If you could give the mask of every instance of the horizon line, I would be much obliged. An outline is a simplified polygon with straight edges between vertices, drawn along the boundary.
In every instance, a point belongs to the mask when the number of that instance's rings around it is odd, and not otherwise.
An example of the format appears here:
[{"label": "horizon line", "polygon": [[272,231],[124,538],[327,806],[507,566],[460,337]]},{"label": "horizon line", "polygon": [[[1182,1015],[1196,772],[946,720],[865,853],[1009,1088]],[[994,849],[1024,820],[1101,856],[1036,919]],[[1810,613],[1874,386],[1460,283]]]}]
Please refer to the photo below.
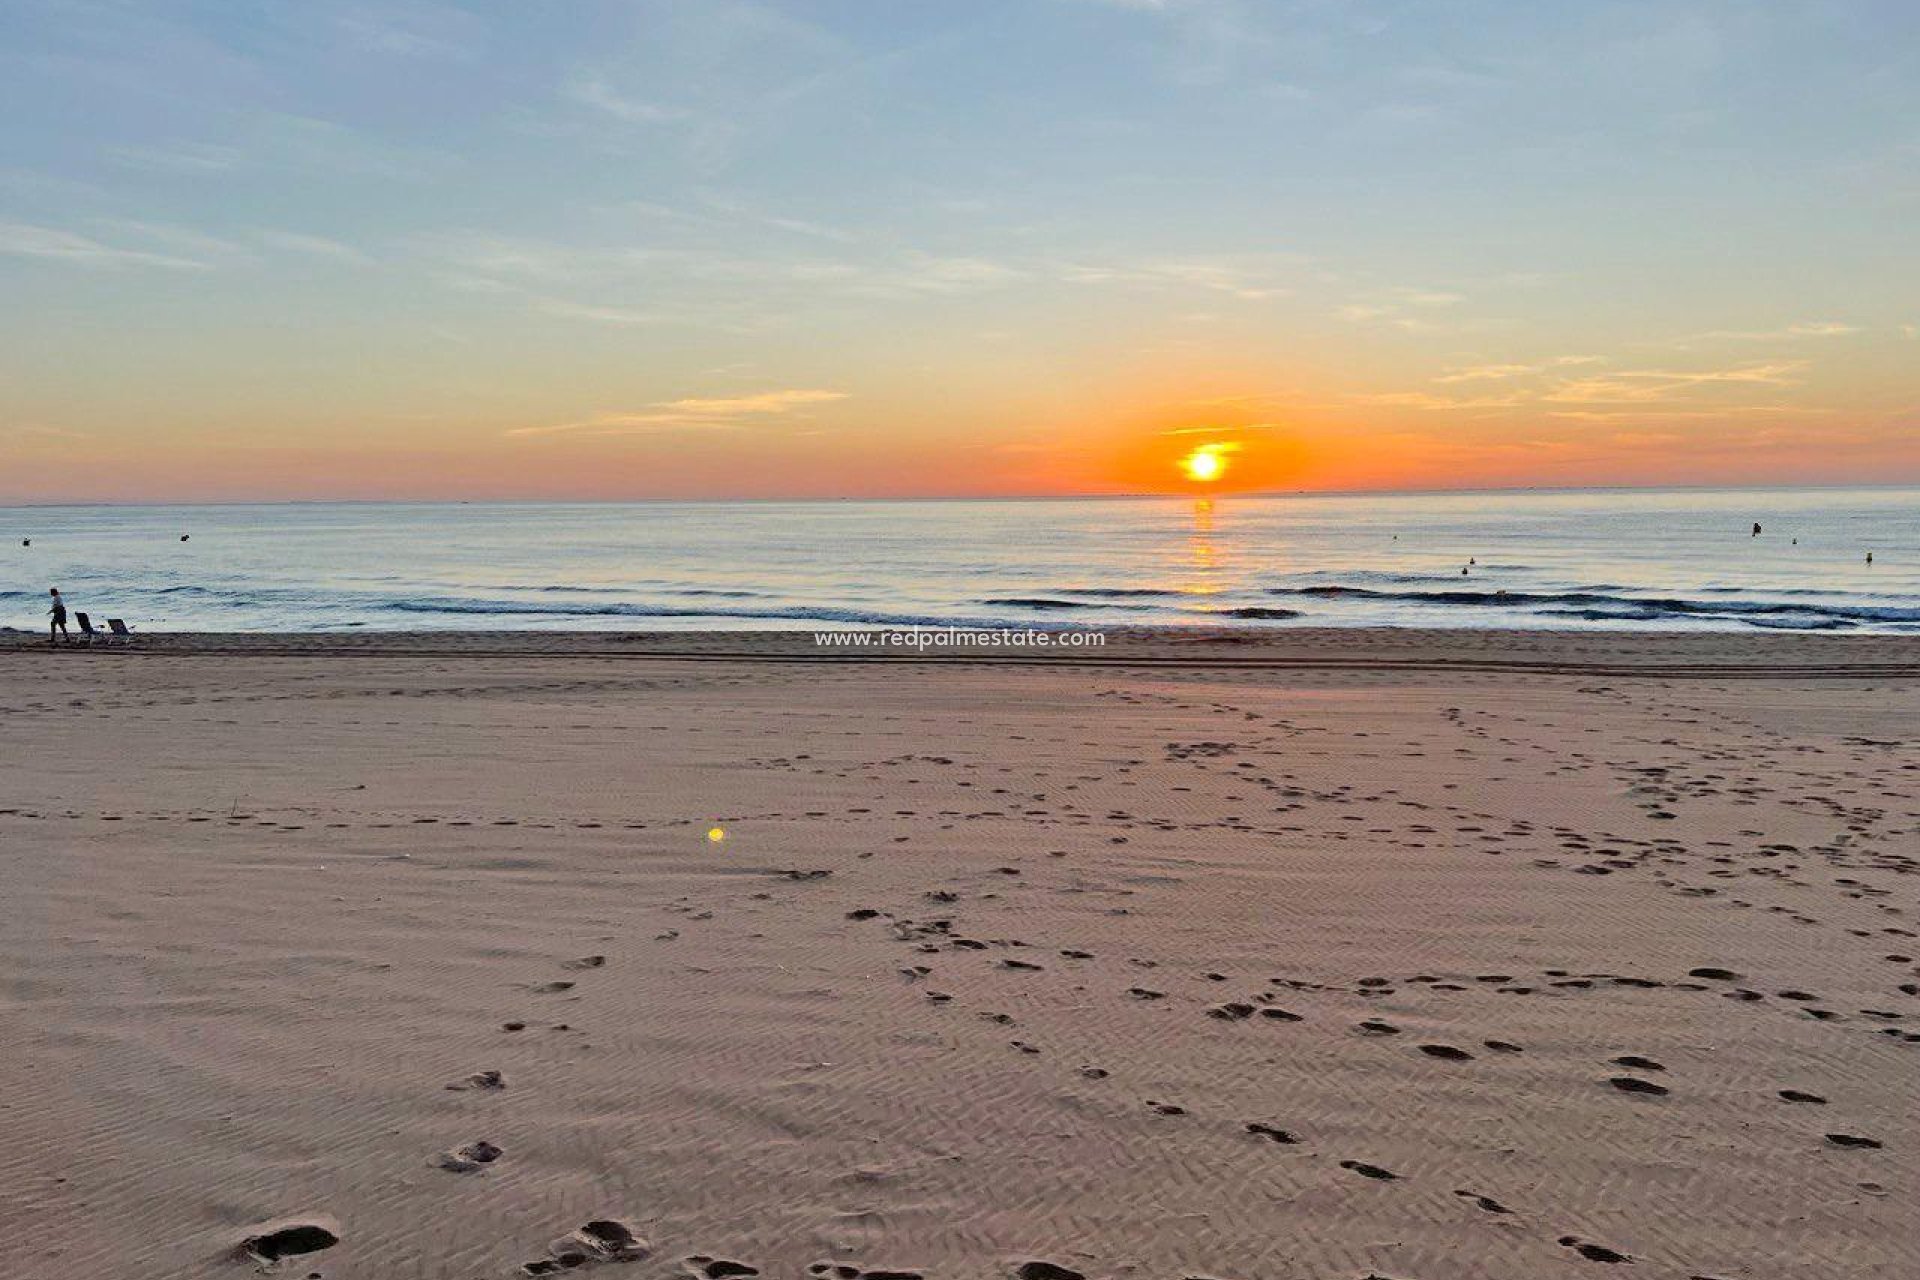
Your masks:
[{"label": "horizon line", "polygon": [[1705,483],[1581,485],[1508,485],[1426,488],[1251,490],[1212,493],[1201,491],[1149,491],[1097,493],[732,496],[684,497],[333,497],[190,499],[56,499],[0,502],[0,510],[34,510],[87,507],[219,507],[352,505],[381,506],[540,505],[672,505],[1111,501],[1382,497],[1417,497],[1544,493],[1801,492],[1920,489],[1920,477],[1904,481],[1803,484],[1723,484]]}]

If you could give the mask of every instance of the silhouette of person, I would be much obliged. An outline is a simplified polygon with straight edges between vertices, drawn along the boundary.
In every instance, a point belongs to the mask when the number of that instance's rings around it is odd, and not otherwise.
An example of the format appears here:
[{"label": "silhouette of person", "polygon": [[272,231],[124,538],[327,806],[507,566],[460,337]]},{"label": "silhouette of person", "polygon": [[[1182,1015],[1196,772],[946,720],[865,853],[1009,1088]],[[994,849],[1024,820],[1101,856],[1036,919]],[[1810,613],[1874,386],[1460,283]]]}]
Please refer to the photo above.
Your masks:
[{"label": "silhouette of person", "polygon": [[54,644],[57,640],[70,642],[70,634],[67,625],[67,608],[58,588],[50,588],[51,603],[48,611],[50,618],[49,643]]}]

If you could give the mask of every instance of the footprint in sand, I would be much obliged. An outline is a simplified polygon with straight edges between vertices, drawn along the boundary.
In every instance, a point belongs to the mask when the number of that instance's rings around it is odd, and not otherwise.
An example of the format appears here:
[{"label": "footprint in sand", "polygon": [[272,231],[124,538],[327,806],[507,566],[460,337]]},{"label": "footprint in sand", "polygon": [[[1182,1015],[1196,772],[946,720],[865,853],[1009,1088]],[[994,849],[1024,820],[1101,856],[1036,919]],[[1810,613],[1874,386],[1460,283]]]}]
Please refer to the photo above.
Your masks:
[{"label": "footprint in sand", "polygon": [[1591,1261],[1613,1264],[1630,1262],[1632,1259],[1627,1255],[1603,1245],[1585,1241],[1573,1236],[1564,1236],[1559,1238],[1558,1243],[1575,1251],[1585,1258]]},{"label": "footprint in sand", "polygon": [[1837,1147],[1853,1149],[1881,1149],[1885,1145],[1880,1141],[1869,1137],[1840,1133],[1829,1133],[1825,1135],[1828,1143]]},{"label": "footprint in sand", "polygon": [[760,1274],[758,1268],[746,1263],[703,1255],[691,1255],[682,1261],[691,1274],[709,1280],[727,1280],[731,1277],[751,1277]]},{"label": "footprint in sand", "polygon": [[627,1262],[646,1258],[652,1250],[649,1242],[637,1234],[631,1225],[618,1219],[595,1219],[548,1245],[547,1257],[523,1264],[522,1273],[531,1276],[554,1275],[602,1262]]},{"label": "footprint in sand", "polygon": [[1473,1055],[1465,1050],[1447,1044],[1423,1044],[1418,1046],[1419,1051],[1428,1056],[1449,1061],[1468,1061],[1473,1059]]},{"label": "footprint in sand", "polygon": [[1613,1064],[1637,1070],[1650,1071],[1665,1071],[1666,1069],[1662,1063],[1647,1057],[1636,1055],[1623,1055],[1609,1059]]},{"label": "footprint in sand", "polygon": [[483,1139],[441,1153],[433,1159],[438,1168],[457,1173],[474,1173],[497,1160],[503,1153],[501,1148]]},{"label": "footprint in sand", "polygon": [[1457,1196],[1473,1201],[1481,1210],[1491,1213],[1503,1215],[1511,1215],[1513,1211],[1492,1198],[1469,1190],[1458,1189],[1453,1193]]},{"label": "footprint in sand", "polygon": [[923,1280],[923,1272],[893,1268],[864,1269],[849,1263],[817,1262],[809,1265],[808,1271],[810,1275],[828,1280]]},{"label": "footprint in sand", "polygon": [[1246,1132],[1257,1137],[1261,1137],[1278,1144],[1287,1145],[1299,1144],[1300,1139],[1287,1130],[1260,1122],[1248,1122],[1245,1126]]},{"label": "footprint in sand", "polygon": [[1014,1271],[1017,1280],[1086,1280],[1084,1274],[1075,1270],[1046,1261],[1029,1261],[1019,1265]]},{"label": "footprint in sand", "polygon": [[1792,1103],[1798,1103],[1818,1105],[1826,1105],[1827,1099],[1823,1096],[1804,1091],[1789,1088],[1778,1091],[1778,1095],[1782,1100]]},{"label": "footprint in sand", "polygon": [[1186,1108],[1177,1104],[1148,1099],[1145,1104],[1149,1109],[1162,1116],[1182,1116],[1187,1114]]},{"label": "footprint in sand", "polygon": [[1382,1167],[1363,1162],[1348,1160],[1340,1161],[1340,1167],[1370,1179],[1385,1181],[1397,1180],[1400,1176]]},{"label": "footprint in sand", "polygon": [[1654,1096],[1662,1096],[1671,1093],[1667,1087],[1634,1077],[1619,1076],[1609,1078],[1608,1084],[1620,1091]]},{"label": "footprint in sand", "polygon": [[497,1070],[489,1069],[473,1073],[460,1080],[446,1084],[445,1089],[452,1091],[466,1091],[471,1090],[494,1091],[506,1088],[503,1074]]},{"label": "footprint in sand", "polygon": [[240,1253],[265,1268],[285,1259],[321,1251],[340,1243],[337,1224],[330,1219],[316,1221],[291,1221],[264,1225],[242,1240],[239,1249]]},{"label": "footprint in sand", "polygon": [[595,954],[568,960],[562,963],[561,968],[568,970],[575,971],[599,968],[606,964],[606,956]]}]

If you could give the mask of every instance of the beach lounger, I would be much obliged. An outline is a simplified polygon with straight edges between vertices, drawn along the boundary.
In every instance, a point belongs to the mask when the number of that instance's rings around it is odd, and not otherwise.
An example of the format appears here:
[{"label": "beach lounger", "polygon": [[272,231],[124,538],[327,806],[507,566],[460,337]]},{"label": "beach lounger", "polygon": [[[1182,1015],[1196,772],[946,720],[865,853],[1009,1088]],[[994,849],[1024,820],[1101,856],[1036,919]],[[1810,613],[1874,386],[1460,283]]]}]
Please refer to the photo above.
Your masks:
[{"label": "beach lounger", "polygon": [[101,633],[92,626],[89,616],[86,612],[75,612],[74,618],[82,634],[82,644],[91,645],[97,637],[101,637]]},{"label": "beach lounger", "polygon": [[107,623],[112,636],[122,645],[131,644],[134,638],[130,628],[120,618],[108,618]]}]

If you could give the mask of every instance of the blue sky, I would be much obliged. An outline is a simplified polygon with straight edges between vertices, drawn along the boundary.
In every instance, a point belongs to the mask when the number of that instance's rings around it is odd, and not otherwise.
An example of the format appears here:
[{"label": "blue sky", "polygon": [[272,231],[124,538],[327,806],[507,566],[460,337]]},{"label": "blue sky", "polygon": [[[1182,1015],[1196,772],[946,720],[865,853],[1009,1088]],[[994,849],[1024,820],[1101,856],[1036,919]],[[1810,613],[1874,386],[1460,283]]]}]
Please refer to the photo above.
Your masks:
[{"label": "blue sky", "polygon": [[0,450],[14,454],[0,497],[1025,491],[1101,488],[1105,436],[1202,426],[1283,433],[1312,457],[1301,484],[1717,480],[1918,478],[1920,274],[1920,6],[1902,3],[1369,3],[1364,0],[1061,0],[837,3],[263,4],[10,0],[0,22]]}]

